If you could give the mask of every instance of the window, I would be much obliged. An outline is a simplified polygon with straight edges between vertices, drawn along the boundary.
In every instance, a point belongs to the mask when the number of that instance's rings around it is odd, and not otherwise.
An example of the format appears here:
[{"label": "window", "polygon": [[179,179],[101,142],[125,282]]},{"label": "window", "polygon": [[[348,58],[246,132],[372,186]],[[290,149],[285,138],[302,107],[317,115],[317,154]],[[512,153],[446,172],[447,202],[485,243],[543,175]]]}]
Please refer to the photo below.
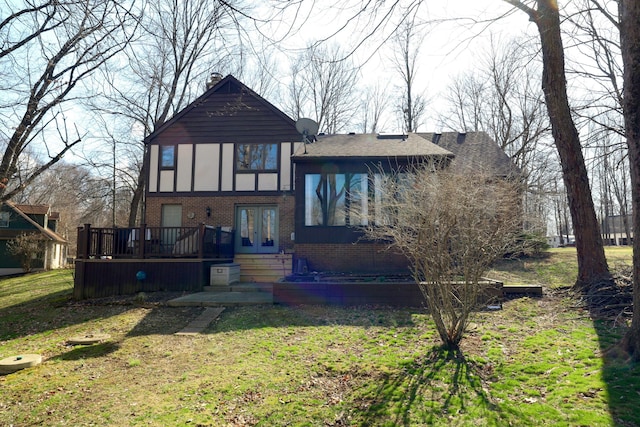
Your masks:
[{"label": "window", "polygon": [[7,228],[5,227],[9,227],[10,212],[0,212],[0,227]]},{"label": "window", "polygon": [[175,167],[175,146],[160,146],[161,168],[171,169]]},{"label": "window", "polygon": [[375,174],[374,177],[373,203],[374,219],[375,224],[382,225],[391,225],[397,220],[396,205],[395,201],[403,201],[408,198],[412,198],[412,189],[414,180],[414,176],[410,174],[401,172],[396,172],[391,174]]},{"label": "window", "polygon": [[305,174],[305,226],[335,226],[366,225],[368,208],[367,174]]},{"label": "window", "polygon": [[278,144],[237,144],[237,170],[242,171],[252,171],[277,170]]}]

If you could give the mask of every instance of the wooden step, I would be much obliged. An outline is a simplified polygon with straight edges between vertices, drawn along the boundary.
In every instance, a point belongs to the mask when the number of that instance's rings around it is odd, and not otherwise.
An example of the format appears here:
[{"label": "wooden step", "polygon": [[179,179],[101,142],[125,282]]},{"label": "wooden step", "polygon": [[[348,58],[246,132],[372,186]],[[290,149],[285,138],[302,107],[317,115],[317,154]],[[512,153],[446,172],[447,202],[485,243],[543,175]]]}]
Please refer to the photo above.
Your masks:
[{"label": "wooden step", "polygon": [[231,290],[231,286],[229,285],[209,285],[203,287],[203,291],[206,292],[214,292],[218,293],[223,292],[230,292]]},{"label": "wooden step", "polygon": [[273,290],[273,284],[269,282],[248,282],[244,283],[236,283],[231,286],[231,292],[266,292],[271,293]]},{"label": "wooden step", "polygon": [[240,264],[240,282],[260,282],[271,283],[279,280],[285,276],[291,274],[292,268],[292,254],[237,254],[234,259],[234,263]]}]

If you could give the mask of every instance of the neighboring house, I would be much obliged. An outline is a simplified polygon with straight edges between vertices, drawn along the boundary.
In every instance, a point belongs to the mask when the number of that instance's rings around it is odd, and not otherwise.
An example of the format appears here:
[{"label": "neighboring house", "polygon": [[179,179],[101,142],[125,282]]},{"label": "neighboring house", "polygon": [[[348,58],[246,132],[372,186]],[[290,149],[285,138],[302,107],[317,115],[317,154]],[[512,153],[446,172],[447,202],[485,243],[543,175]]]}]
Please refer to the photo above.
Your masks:
[{"label": "neighboring house", "polygon": [[17,204],[7,201],[0,205],[0,275],[9,275],[23,272],[20,260],[7,252],[7,242],[22,234],[39,234],[43,242],[43,251],[42,256],[35,260],[32,265],[33,270],[46,270],[66,267],[67,247],[67,241],[56,232],[59,217],[59,213],[51,211],[50,205],[31,205]]},{"label": "neighboring house", "polygon": [[384,245],[361,240],[362,234],[352,226],[375,220],[380,213],[376,201],[376,172],[379,166],[387,169],[401,167],[417,160],[438,159],[458,167],[484,168],[499,176],[506,176],[514,170],[508,156],[484,133],[459,133],[392,135],[346,135],[318,136],[315,142],[304,144],[293,120],[232,76],[227,76],[214,84],[200,97],[160,127],[145,139],[148,172],[144,222],[151,227],[195,227],[201,224],[235,230],[235,260],[244,266],[262,259],[276,259],[296,267],[304,265],[308,270],[375,272],[407,269],[406,258],[384,251]]},{"label": "neighboring house", "polygon": [[573,235],[564,235],[560,236],[555,234],[554,236],[547,236],[547,243],[550,247],[555,248],[570,246],[575,246],[575,239]]},{"label": "neighboring house", "polygon": [[613,245],[617,246],[622,245],[632,245],[633,239],[633,224],[632,215],[610,215],[605,217],[601,225],[601,229],[604,245]]}]

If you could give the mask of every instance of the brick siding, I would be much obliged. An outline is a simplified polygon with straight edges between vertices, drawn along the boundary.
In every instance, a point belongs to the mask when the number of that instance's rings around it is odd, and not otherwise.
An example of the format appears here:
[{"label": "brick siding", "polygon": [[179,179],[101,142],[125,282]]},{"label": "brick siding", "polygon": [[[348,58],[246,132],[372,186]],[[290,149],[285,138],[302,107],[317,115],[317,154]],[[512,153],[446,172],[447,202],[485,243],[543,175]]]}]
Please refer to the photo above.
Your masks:
[{"label": "brick siding", "polygon": [[295,244],[295,259],[306,259],[309,271],[329,272],[382,273],[407,273],[409,269],[407,259],[403,256],[391,250],[387,250],[384,245],[363,242],[354,244],[317,244]]},{"label": "brick siding", "polygon": [[[146,201],[146,225],[151,226],[160,226],[161,220],[162,204],[177,204],[182,205],[182,226],[189,227],[198,225],[202,223],[212,226],[230,227],[236,230],[235,215],[236,206],[249,205],[277,205],[279,214],[279,242],[281,250],[292,251],[294,242],[290,239],[294,229],[294,196],[287,194],[276,196],[236,196],[196,197],[148,197]],[[207,218],[206,211],[207,207],[211,207],[211,216]],[[189,218],[191,212],[195,214],[193,218]]]},{"label": "brick siding", "polygon": [[[146,225],[151,226],[160,226],[161,221],[162,204],[182,204],[182,225],[187,227],[196,226],[201,223],[208,225],[237,228],[235,221],[235,211],[237,206],[248,205],[277,205],[279,214],[279,249],[295,253],[295,259],[306,259],[309,271],[336,272],[378,273],[408,273],[408,265],[406,257],[387,249],[384,245],[371,243],[329,243],[295,244],[290,235],[294,232],[294,196],[288,194],[277,196],[227,196],[205,197],[148,197],[146,203]],[[206,207],[211,207],[211,217],[206,216]],[[189,218],[191,212],[194,218]]]}]

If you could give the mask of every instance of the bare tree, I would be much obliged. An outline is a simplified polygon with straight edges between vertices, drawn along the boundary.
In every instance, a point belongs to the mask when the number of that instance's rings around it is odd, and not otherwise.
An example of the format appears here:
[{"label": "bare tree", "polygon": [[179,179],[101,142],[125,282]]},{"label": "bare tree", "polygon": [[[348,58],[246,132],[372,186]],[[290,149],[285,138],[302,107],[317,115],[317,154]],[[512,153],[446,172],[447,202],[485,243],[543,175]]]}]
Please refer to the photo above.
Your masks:
[{"label": "bare tree", "polygon": [[128,222],[129,226],[135,226],[140,213],[147,172],[145,164],[142,160],[143,154],[142,140],[204,91],[208,78],[213,71],[221,71],[232,63],[234,46],[226,31],[236,28],[237,21],[235,17],[232,2],[203,2],[192,0],[181,1],[173,0],[169,2],[155,0],[148,3],[143,25],[146,32],[126,49],[126,60],[123,67],[104,70],[104,77],[109,86],[104,98],[92,106],[97,111],[115,115],[123,120],[127,120],[132,131],[129,152],[136,155],[128,164],[138,169],[135,174],[135,181],[132,186],[132,197]]},{"label": "bare tree", "polygon": [[617,134],[601,127],[602,126],[590,120],[585,133],[588,152],[592,154],[591,163],[594,195],[600,196],[594,200],[599,206],[603,237],[608,244],[617,244],[613,239],[615,233],[624,233],[629,242],[631,237],[630,222],[628,218],[630,211],[630,178],[628,169],[626,145],[620,142]]},{"label": "bare tree", "polygon": [[520,211],[519,183],[496,179],[480,172],[441,170],[439,165],[427,164],[411,166],[407,171],[385,174],[381,171],[373,185],[381,196],[381,208],[365,233],[367,237],[385,242],[406,256],[410,262],[413,278],[418,282],[443,343],[452,350],[457,350],[469,321],[472,311],[478,307],[479,297],[488,295],[490,284],[482,278],[493,261],[519,248],[517,237],[521,232],[522,216],[513,214]]},{"label": "bare tree", "polygon": [[578,263],[578,275],[576,286],[585,287],[593,283],[611,280],[593,201],[579,135],[574,122],[568,99],[563,44],[561,36],[559,11],[555,0],[537,0],[535,9],[518,0],[503,0],[528,14],[530,20],[536,24],[540,37],[543,63],[542,84],[553,136],[562,167],[563,177],[575,233]]},{"label": "bare tree", "polygon": [[458,75],[445,93],[445,98],[449,107],[446,114],[440,116],[440,120],[444,127],[459,131],[485,131],[499,144],[525,174],[535,174],[536,164],[536,153],[541,149],[540,142],[548,136],[549,128],[548,119],[544,111],[543,93],[540,88],[540,78],[527,42],[520,40],[514,40],[503,43],[499,43],[492,39],[490,50],[478,60],[479,66],[472,72],[468,72]]},{"label": "bare tree", "polygon": [[445,96],[449,108],[441,116],[440,121],[445,127],[462,132],[473,131],[486,131],[510,157],[520,170],[526,186],[525,199],[525,207],[529,221],[527,228],[535,232],[546,233],[544,207],[552,190],[551,186],[553,175],[549,174],[550,160],[556,160],[555,156],[549,156],[550,149],[544,143],[544,139],[549,137],[548,117],[544,109],[543,95],[540,85],[540,79],[527,42],[519,39],[500,43],[493,39],[490,49],[478,58],[478,67],[471,72],[466,72],[457,76],[447,90]]},{"label": "bare tree", "polygon": [[403,23],[399,30],[395,35],[394,44],[396,48],[393,55],[392,60],[397,71],[401,77],[402,83],[402,95],[401,102],[398,108],[402,121],[404,132],[416,132],[422,121],[426,112],[427,100],[423,94],[417,93],[416,82],[419,70],[418,65],[422,36],[419,31],[414,19],[412,19]]},{"label": "bare tree", "polygon": [[584,95],[581,100],[577,99],[573,106],[576,115],[585,121],[595,123],[604,132],[624,136],[622,104],[622,74],[623,76],[619,31],[618,0],[578,0],[572,5],[579,13],[571,13],[567,18],[567,24],[572,25],[566,35],[572,39],[573,49],[577,51],[576,59],[568,61],[568,74],[580,77],[574,80],[578,86],[581,81]]},{"label": "bare tree", "polygon": [[252,57],[246,58],[246,63],[237,63],[231,64],[240,70],[233,73],[249,87],[266,99],[277,99],[279,95],[279,79],[280,75],[278,51],[267,46],[260,46],[260,51],[257,47],[249,45],[252,50]]},{"label": "bare tree", "polygon": [[632,353],[636,360],[640,360],[640,25],[640,4],[633,0],[620,0],[620,35],[622,50],[622,57],[624,65],[623,107],[625,122],[625,130],[628,147],[632,190],[633,224],[633,289],[634,293],[633,300],[634,309],[631,326],[623,342],[623,346]]},{"label": "bare tree", "polygon": [[[96,169],[90,166],[84,165],[72,164],[62,160],[49,168],[36,178],[31,185],[13,197],[15,203],[36,204],[46,204],[61,215],[55,230],[69,241],[69,253],[75,253],[75,249],[77,228],[79,224],[91,223],[97,226],[106,226],[111,224],[111,180],[95,174]],[[118,208],[117,213],[120,223],[124,223],[128,216],[128,199],[124,195],[118,194]]]},{"label": "bare tree", "polygon": [[443,127],[456,131],[465,132],[488,131],[487,115],[491,114],[488,107],[487,101],[491,96],[489,84],[486,78],[477,72],[466,72],[466,73],[455,76],[449,86],[447,87],[443,97],[447,104],[447,109],[444,114],[439,114],[439,120]]},{"label": "bare tree", "polygon": [[[2,85],[3,99],[0,110],[3,119],[2,136],[6,141],[0,161],[0,200],[7,200],[22,190],[47,169],[60,160],[71,149],[81,142],[84,131],[79,128],[77,123],[69,123],[70,111],[64,107],[70,101],[89,96],[80,85],[97,70],[101,68],[127,45],[138,21],[132,13],[133,5],[111,0],[63,0],[59,1],[45,1],[39,4],[27,2],[21,5],[8,1],[2,9],[0,24],[0,72],[3,78]],[[18,171],[28,149],[46,160],[29,169]]]},{"label": "bare tree", "polygon": [[358,70],[337,45],[329,46],[320,45],[316,47],[312,45],[299,55],[291,65],[291,81],[289,86],[290,102],[285,105],[286,112],[296,119],[302,117],[310,117],[317,121],[322,132],[331,133],[339,132],[349,125],[357,110],[357,99],[354,95],[358,79]]},{"label": "bare tree", "polygon": [[359,110],[358,111],[360,119],[361,132],[366,133],[375,133],[384,129],[384,124],[383,117],[386,112],[388,105],[388,92],[379,83],[372,86],[366,87],[363,92]]}]

